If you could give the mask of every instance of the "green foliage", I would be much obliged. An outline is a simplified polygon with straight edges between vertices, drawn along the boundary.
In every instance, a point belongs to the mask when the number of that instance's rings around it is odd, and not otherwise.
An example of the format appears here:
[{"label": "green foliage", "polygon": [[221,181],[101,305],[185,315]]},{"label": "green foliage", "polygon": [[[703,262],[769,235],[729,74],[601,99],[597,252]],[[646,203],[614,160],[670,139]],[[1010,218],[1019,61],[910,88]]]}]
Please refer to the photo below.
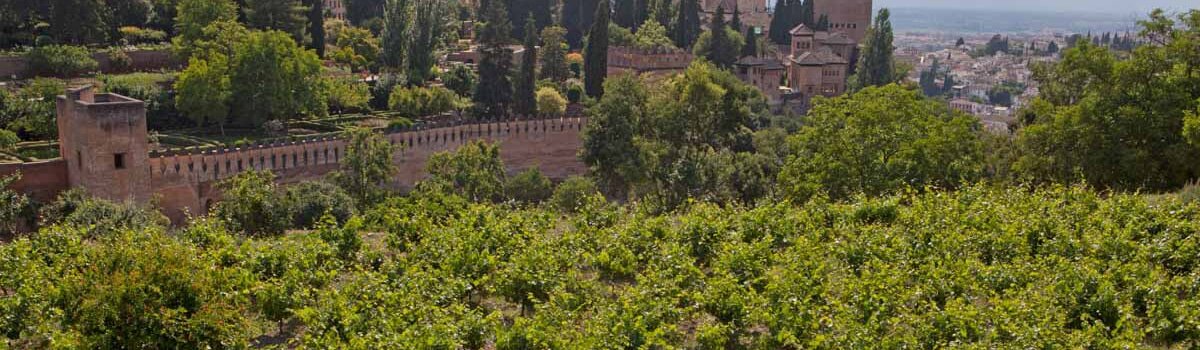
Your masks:
[{"label": "green foliage", "polygon": [[962,181],[971,181],[979,176],[982,156],[978,122],[972,117],[950,111],[944,104],[924,98],[919,92],[907,90],[895,85],[879,88],[868,88],[848,96],[816,101],[799,133],[789,139],[792,154],[779,177],[783,191],[793,198],[802,202],[822,191],[835,199],[843,199],[860,192],[875,196],[911,187],[921,189],[927,186],[952,188]]},{"label": "green foliage", "polygon": [[396,171],[396,167],[393,161],[393,156],[397,148],[383,135],[366,128],[356,128],[348,132],[349,140],[340,164],[341,168],[334,176],[335,181],[343,188],[362,206],[374,202],[381,195],[380,190]]},{"label": "green foliage", "polygon": [[389,100],[389,109],[398,113],[402,116],[411,118],[431,116],[454,111],[464,104],[455,93],[443,87],[436,86],[428,88],[417,87],[409,88],[399,88],[392,90]]},{"label": "green foliage", "polygon": [[537,168],[531,168],[508,178],[504,184],[504,188],[509,198],[521,203],[532,204],[539,203],[551,197],[553,193],[554,188],[549,178],[545,177]]},{"label": "green foliage", "polygon": [[1154,12],[1142,24],[1144,37],[1154,38],[1155,45],[1139,46],[1127,60],[1118,60],[1111,50],[1082,41],[1064,52],[1060,62],[1052,66],[1039,66],[1034,69],[1034,77],[1039,84],[1041,102],[1032,102],[1017,140],[1020,156],[1014,167],[1020,175],[1037,182],[1069,182],[1084,181],[1097,187],[1124,190],[1169,190],[1179,188],[1200,174],[1200,164],[1194,161],[1200,154],[1200,147],[1187,141],[1195,129],[1194,113],[1200,94],[1200,78],[1192,70],[1200,56],[1194,49],[1200,41],[1200,11],[1193,10],[1173,18],[1162,12]]},{"label": "green foliage", "polygon": [[169,223],[166,217],[151,208],[145,208],[133,203],[116,203],[92,197],[81,189],[73,189],[62,193],[53,202],[43,205],[39,210],[39,226],[46,227],[54,225],[74,228],[78,234],[82,234],[92,237],[103,237],[110,236],[124,230],[143,230],[157,226],[164,226]]},{"label": "green foliage", "polygon": [[48,140],[55,139],[58,135],[55,104],[56,96],[63,93],[66,88],[66,83],[62,80],[51,78],[35,78],[14,95],[7,95],[7,92],[0,93],[0,96],[10,96],[4,98],[5,102],[0,108],[0,123],[9,130],[24,135],[29,139],[38,140]]},{"label": "green foliage", "polygon": [[198,125],[203,126],[213,124],[222,126],[229,121],[229,102],[232,92],[230,79],[227,70],[224,56],[215,56],[211,63],[206,60],[193,58],[178,78],[174,84],[175,92],[175,106],[180,112]]},{"label": "green foliage", "polygon": [[303,182],[298,184],[288,186],[283,197],[287,212],[291,217],[291,226],[298,228],[315,228],[321,218],[327,215],[337,223],[345,223],[355,212],[355,201],[345,190],[333,184],[326,182]]},{"label": "green foliage", "polygon": [[509,34],[511,27],[505,5],[502,1],[488,1],[483,17],[485,23],[479,29],[478,40],[480,44],[480,60],[477,66],[478,82],[472,95],[476,117],[480,119],[497,119],[507,116],[509,112],[509,108],[513,101],[513,91],[510,75],[512,62],[510,50],[505,46],[510,39]]},{"label": "green foliage", "polygon": [[472,141],[451,152],[441,152],[433,154],[429,159],[426,165],[426,172],[430,177],[420,185],[443,188],[476,202],[497,200],[501,198],[504,190],[505,172],[504,164],[500,158],[498,145],[488,143],[484,141]]},{"label": "green foliage", "polygon": [[288,34],[297,42],[304,42],[308,23],[306,12],[310,9],[299,0],[243,0],[241,9],[247,26],[257,29],[281,31]]},{"label": "green foliage", "polygon": [[98,70],[98,62],[92,58],[90,53],[85,47],[79,46],[57,45],[49,45],[36,47],[28,51],[26,55],[31,71],[40,76],[71,77]]},{"label": "green foliage", "polygon": [[394,72],[403,71],[407,50],[407,37],[411,23],[410,0],[386,0],[386,5],[382,7],[383,11],[383,30],[380,36],[381,48],[381,65],[390,69]]},{"label": "green foliage", "polygon": [[132,60],[124,50],[120,48],[111,48],[104,51],[104,54],[109,58],[110,66],[117,71],[126,71],[132,66]]},{"label": "green foliage", "polygon": [[724,21],[724,7],[719,7],[714,15],[707,31],[700,36],[693,48],[694,54],[699,57],[704,57],[709,61],[721,68],[730,69],[735,62],[739,59],[742,48],[745,44],[745,40],[737,29],[732,28]]},{"label": "green foliage", "polygon": [[208,40],[212,40],[212,32],[206,33],[206,28],[216,23],[237,23],[237,5],[232,0],[177,0],[177,14],[174,19],[175,25],[175,37],[171,39],[176,51],[180,53],[182,57],[190,57],[196,53],[199,42]]},{"label": "green foliage", "polygon": [[568,213],[574,213],[581,209],[587,204],[590,197],[599,196],[599,192],[596,183],[589,178],[576,176],[571,176],[555,187],[549,201],[550,205],[561,212]]},{"label": "green foliage", "polygon": [[232,94],[230,98],[233,113],[239,121],[256,126],[268,120],[286,120],[302,114],[324,115],[326,109],[324,92],[320,83],[321,62],[314,52],[302,48],[286,34],[278,31],[252,33],[233,58],[232,69],[229,73]]},{"label": "green foliage", "polygon": [[372,71],[377,70],[378,61],[381,50],[379,40],[368,29],[356,27],[345,27],[337,32],[335,39],[335,51],[331,54],[334,61],[346,66],[353,72]]},{"label": "green foliage", "polygon": [[462,97],[470,98],[478,80],[476,73],[466,65],[457,65],[442,77],[445,87]]},{"label": "green foliage", "polygon": [[232,230],[254,236],[266,236],[282,234],[289,224],[290,216],[287,210],[287,203],[279,200],[273,174],[269,171],[246,171],[223,181],[218,185],[222,191],[223,198],[214,209],[215,216],[223,220]]},{"label": "green foliage", "polygon": [[167,40],[167,34],[163,31],[150,28],[143,28],[132,26],[123,26],[118,29],[122,39],[123,39],[130,44],[152,44],[161,43]]},{"label": "green foliage", "polygon": [[670,49],[675,48],[674,44],[667,35],[667,31],[665,27],[652,18],[647,18],[645,22],[640,26],[633,39],[633,46],[642,49]]},{"label": "green foliage", "polygon": [[542,87],[536,91],[536,98],[537,112],[542,115],[559,116],[566,112],[567,100],[560,95],[557,90],[551,87]]},{"label": "green foliage", "polygon": [[442,44],[445,33],[451,20],[451,10],[446,1],[438,0],[412,0],[412,31],[409,46],[407,75],[410,82],[421,84],[433,77],[430,74],[436,62],[436,49]]},{"label": "green foliage", "polygon": [[340,78],[325,78],[328,100],[327,104],[332,112],[337,114],[369,111],[370,93],[370,87],[365,83],[356,79]]},{"label": "green foliage", "polygon": [[603,87],[604,81],[607,76],[607,55],[610,38],[609,30],[610,18],[609,1],[599,1],[596,11],[596,15],[587,39],[584,51],[583,76],[586,95],[593,98],[600,98],[603,94]]},{"label": "green foliage", "polygon": [[[0,236],[9,237],[16,234],[22,223],[31,223],[30,216],[30,201],[28,197],[23,194],[10,189],[9,186],[21,178],[21,173],[0,177]],[[7,131],[0,131],[1,137]],[[15,134],[11,137],[15,138]]]},{"label": "green foliage", "polygon": [[523,42],[523,52],[520,64],[514,77],[513,86],[514,99],[513,108],[513,112],[519,115],[530,115],[537,112],[537,106],[535,94],[536,86],[537,41],[538,39],[534,21],[531,14],[529,19],[525,21],[525,38]]},{"label": "green foliage", "polygon": [[567,45],[563,40],[567,30],[558,26],[550,26],[543,29],[541,33],[542,48],[540,57],[541,61],[539,79],[547,79],[559,83],[565,82],[570,77],[570,73],[568,65],[566,61]]},{"label": "green foliage", "polygon": [[893,31],[888,9],[884,8],[879,10],[874,19],[874,23],[868,30],[867,36],[864,40],[861,56],[858,60],[858,66],[855,76],[857,80],[853,85],[859,88],[864,88],[870,86],[881,86],[897,82],[905,76],[897,73],[893,52]]},{"label": "green foliage", "polygon": [[18,136],[13,132],[8,130],[0,129],[0,151],[10,151],[14,149],[16,145],[20,140]]}]

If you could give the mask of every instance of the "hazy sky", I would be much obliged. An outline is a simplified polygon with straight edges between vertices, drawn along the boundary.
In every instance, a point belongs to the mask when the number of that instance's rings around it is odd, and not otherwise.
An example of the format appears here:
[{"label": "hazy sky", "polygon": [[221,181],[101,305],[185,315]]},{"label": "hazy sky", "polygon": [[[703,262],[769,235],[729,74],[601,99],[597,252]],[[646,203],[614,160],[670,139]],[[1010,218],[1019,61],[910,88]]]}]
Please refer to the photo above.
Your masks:
[{"label": "hazy sky", "polygon": [[1142,13],[1157,7],[1178,10],[1193,8],[1200,8],[1200,0],[875,0],[875,7],[926,7],[949,8],[988,9],[1001,9],[1027,11],[1077,11],[1119,13]]}]

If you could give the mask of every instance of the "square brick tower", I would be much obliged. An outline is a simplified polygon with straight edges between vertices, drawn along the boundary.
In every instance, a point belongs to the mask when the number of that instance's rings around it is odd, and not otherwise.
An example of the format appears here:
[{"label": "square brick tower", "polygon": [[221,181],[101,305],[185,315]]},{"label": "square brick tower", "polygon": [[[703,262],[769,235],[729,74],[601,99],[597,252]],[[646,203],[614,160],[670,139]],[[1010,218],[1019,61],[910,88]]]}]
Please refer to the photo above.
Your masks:
[{"label": "square brick tower", "polygon": [[817,19],[822,15],[827,15],[830,23],[829,31],[835,33],[839,32],[846,33],[855,43],[862,43],[866,37],[866,33],[872,23],[873,9],[873,0],[812,0],[815,1],[814,10]]},{"label": "square brick tower", "polygon": [[144,102],[116,94],[96,94],[91,85],[67,90],[65,95],[58,96],[56,101],[57,123],[59,133],[60,153],[67,165],[69,186],[85,189],[89,194],[108,200],[146,202],[151,196],[150,171],[148,164],[148,136]]}]

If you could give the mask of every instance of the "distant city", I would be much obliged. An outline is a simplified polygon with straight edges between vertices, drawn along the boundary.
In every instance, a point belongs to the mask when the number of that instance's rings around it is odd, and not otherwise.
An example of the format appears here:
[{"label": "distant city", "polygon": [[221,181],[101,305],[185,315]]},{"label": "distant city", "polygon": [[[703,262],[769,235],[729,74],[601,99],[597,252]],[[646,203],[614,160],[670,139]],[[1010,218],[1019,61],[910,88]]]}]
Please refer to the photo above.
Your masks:
[{"label": "distant city", "polygon": [[1004,11],[968,9],[898,8],[891,9],[894,28],[898,32],[937,32],[966,34],[973,33],[1040,33],[1053,32],[1064,33],[1115,32],[1136,31],[1137,22],[1146,14],[1132,13],[1124,14],[1110,13],[1062,12]]}]

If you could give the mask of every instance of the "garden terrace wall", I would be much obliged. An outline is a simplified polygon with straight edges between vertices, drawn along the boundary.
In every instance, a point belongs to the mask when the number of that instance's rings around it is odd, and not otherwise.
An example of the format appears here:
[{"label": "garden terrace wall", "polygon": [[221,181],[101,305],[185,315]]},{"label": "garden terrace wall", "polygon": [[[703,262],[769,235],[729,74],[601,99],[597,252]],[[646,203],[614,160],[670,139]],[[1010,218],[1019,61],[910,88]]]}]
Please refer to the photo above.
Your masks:
[{"label": "garden terrace wall", "polygon": [[69,188],[67,169],[65,161],[61,158],[52,160],[17,163],[0,163],[0,177],[8,176],[20,172],[21,178],[10,185],[10,189],[28,195],[37,202],[46,203],[53,201],[59,194]]},{"label": "garden terrace wall", "polygon": [[[181,68],[185,62],[173,56],[169,50],[164,49],[146,50],[125,51],[130,60],[130,67],[119,69],[114,67],[107,53],[101,52],[93,52],[91,57],[97,61],[100,71],[107,73],[123,73],[145,71],[154,71]],[[0,56],[0,79],[7,79],[15,77],[19,79],[28,78],[34,75],[25,56]]]},{"label": "garden terrace wall", "polygon": [[[176,224],[186,219],[187,215],[204,213],[221,198],[217,183],[238,173],[251,170],[269,170],[277,175],[277,181],[284,184],[318,179],[335,170],[345,153],[346,140],[335,137],[319,137],[234,148],[205,151],[154,152],[149,160],[151,186],[161,208]],[[425,163],[436,152],[449,151],[471,141],[482,140],[499,143],[502,157],[510,173],[535,167],[554,180],[585,173],[587,168],[577,157],[581,144],[580,133],[585,123],[584,118],[540,118],[536,117],[487,122],[449,121],[409,128],[390,130],[384,134],[391,143],[398,146],[393,160],[399,170],[389,186],[401,190],[410,188],[425,177]]]}]

